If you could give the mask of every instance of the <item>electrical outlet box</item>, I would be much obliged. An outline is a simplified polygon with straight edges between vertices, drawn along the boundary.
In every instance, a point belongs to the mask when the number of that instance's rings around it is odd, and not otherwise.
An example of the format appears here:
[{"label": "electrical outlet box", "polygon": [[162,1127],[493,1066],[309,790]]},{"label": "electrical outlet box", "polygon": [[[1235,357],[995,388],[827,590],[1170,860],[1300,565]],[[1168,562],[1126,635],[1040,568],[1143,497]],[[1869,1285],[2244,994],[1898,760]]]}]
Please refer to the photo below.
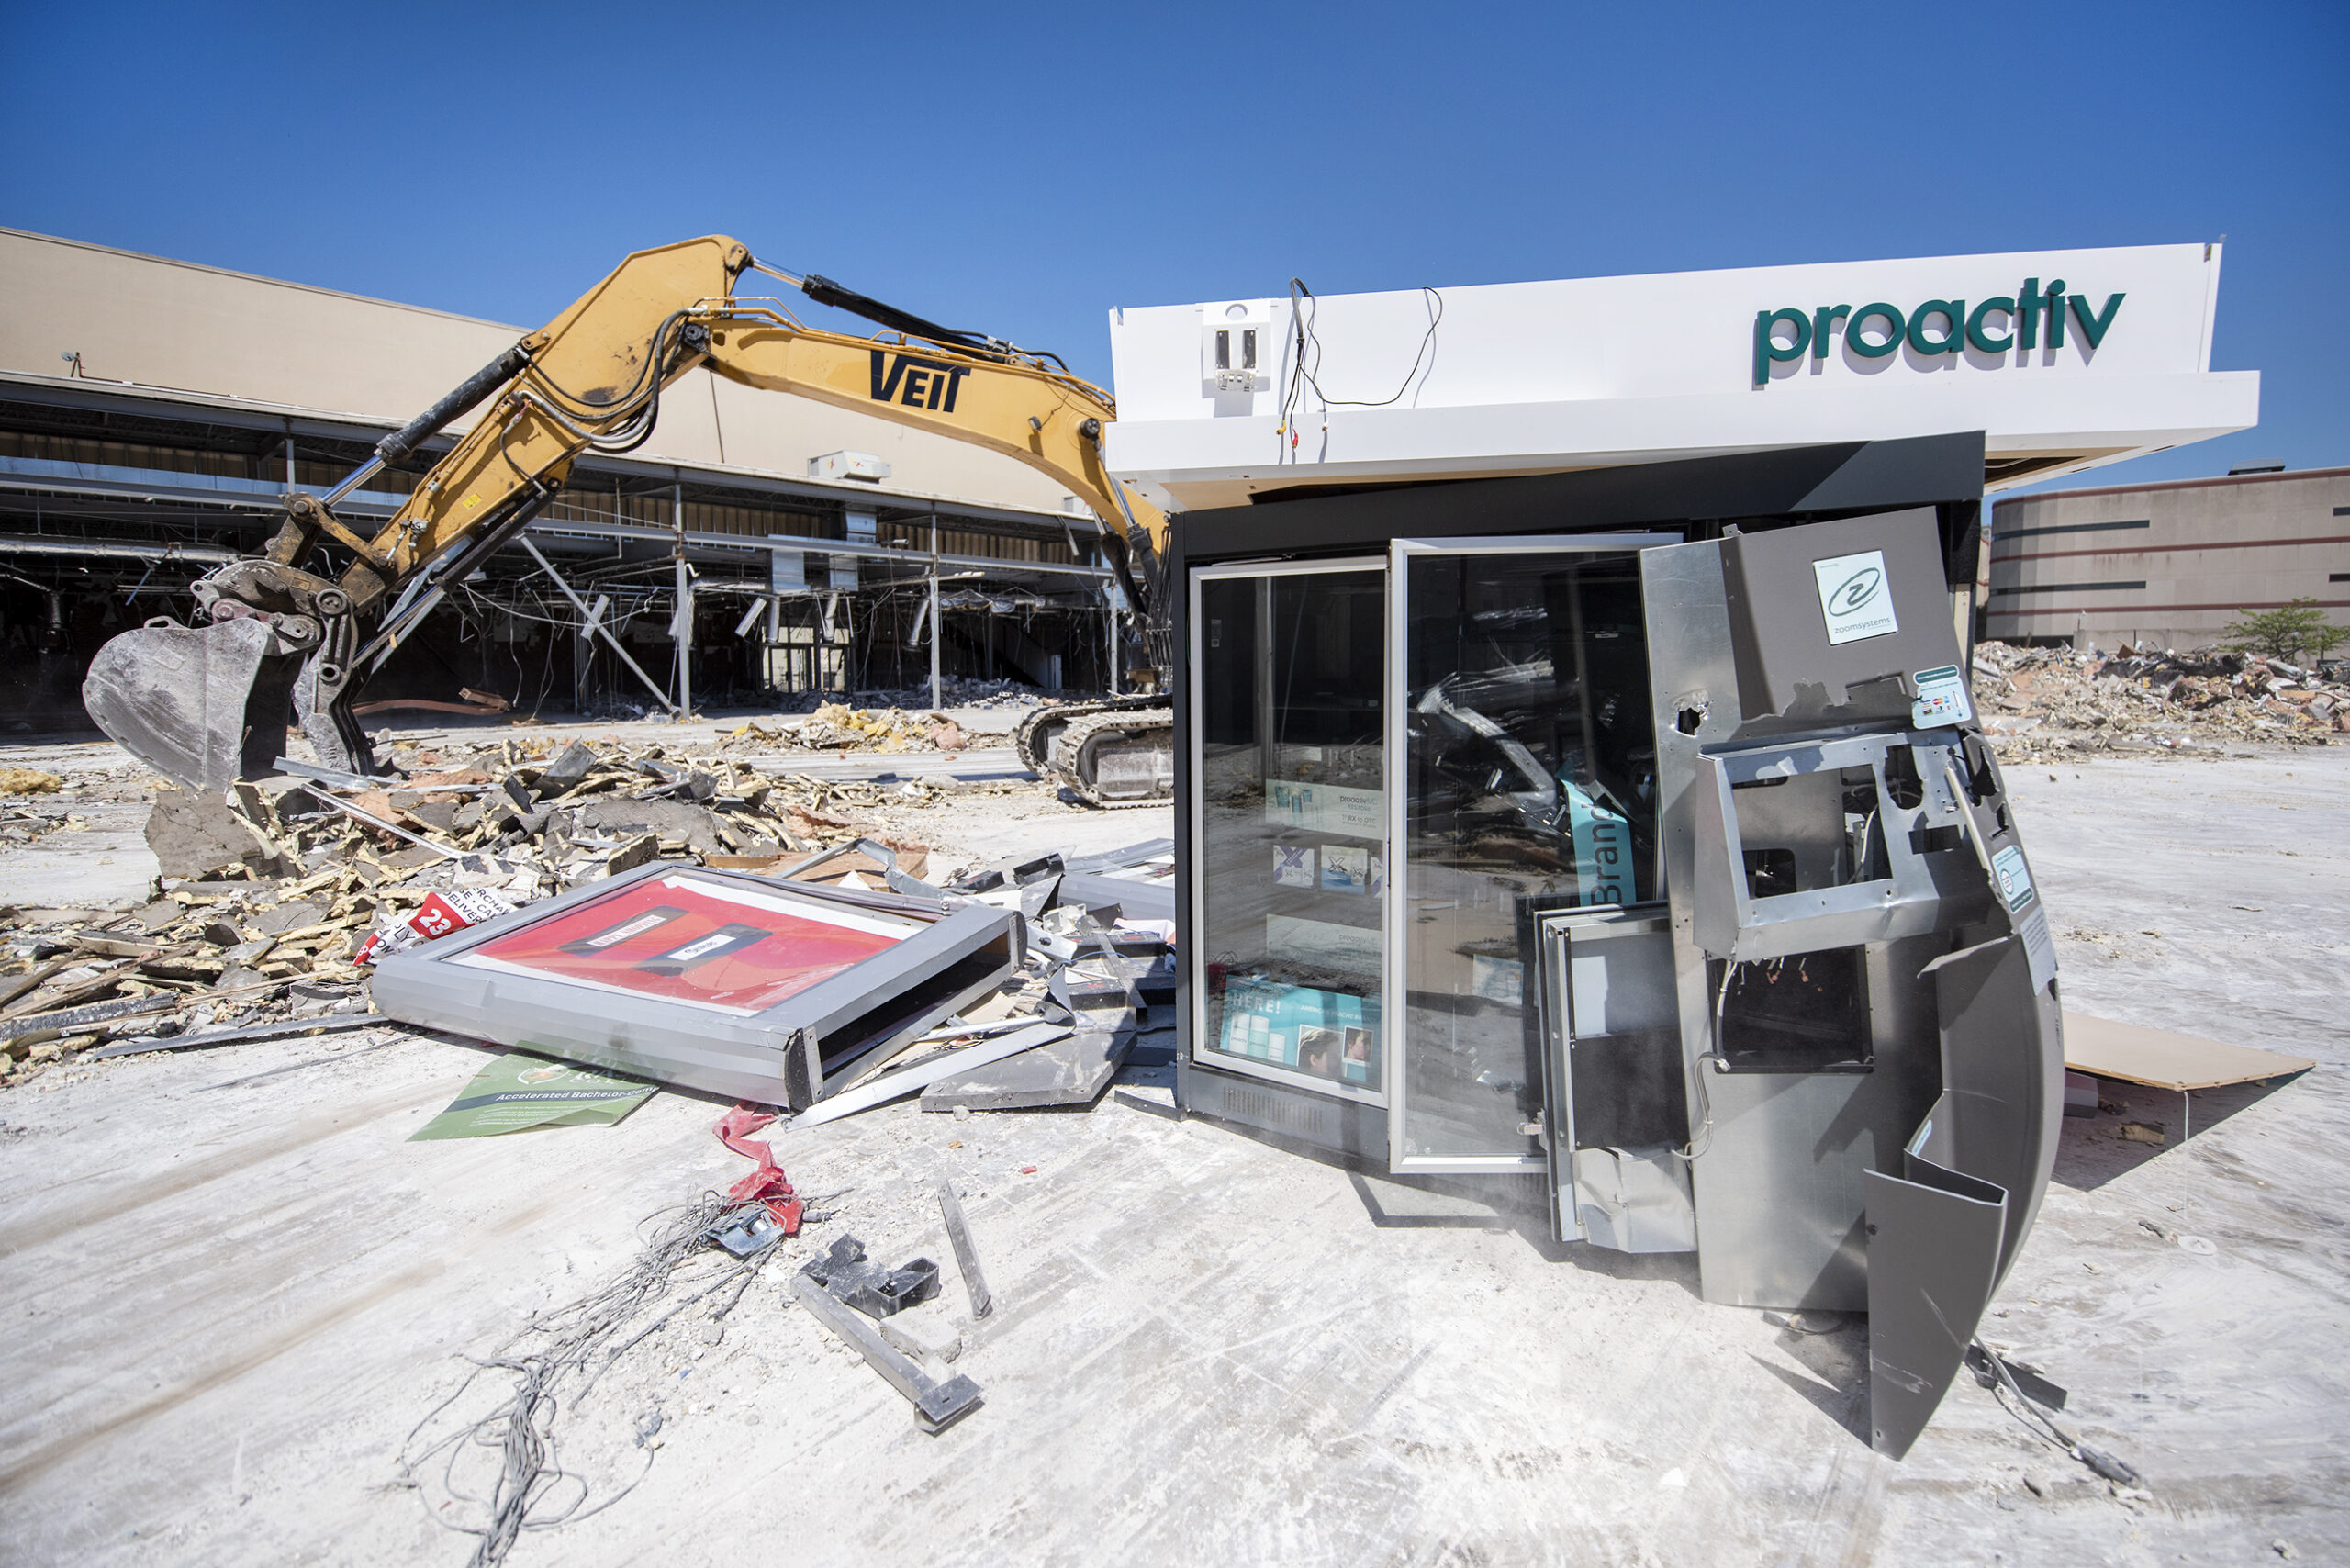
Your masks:
[{"label": "electrical outlet box", "polygon": [[1202,307],[1202,375],[1204,392],[1210,396],[1270,390],[1274,345],[1270,303],[1262,300],[1211,304]]}]

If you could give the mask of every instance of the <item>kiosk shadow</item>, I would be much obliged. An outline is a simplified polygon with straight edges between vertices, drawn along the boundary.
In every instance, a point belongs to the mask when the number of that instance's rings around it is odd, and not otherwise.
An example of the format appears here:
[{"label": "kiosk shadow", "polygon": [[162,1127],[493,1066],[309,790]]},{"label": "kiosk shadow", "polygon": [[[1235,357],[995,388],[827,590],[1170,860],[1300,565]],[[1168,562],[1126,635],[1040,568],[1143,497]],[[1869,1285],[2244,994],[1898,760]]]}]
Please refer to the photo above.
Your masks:
[{"label": "kiosk shadow", "polygon": [[1749,1352],[1752,1361],[1836,1423],[1864,1446],[1871,1443],[1866,1315],[1809,1312],[1767,1315],[1782,1327],[1775,1345],[1812,1375],[1808,1377]]},{"label": "kiosk shadow", "polygon": [[1695,1253],[1630,1254],[1578,1242],[1560,1242],[1553,1235],[1546,1200],[1538,1180],[1497,1181],[1494,1186],[1473,1187],[1458,1179],[1380,1173],[1373,1179],[1348,1166],[1347,1175],[1373,1226],[1382,1229],[1473,1229],[1494,1234],[1515,1234],[1548,1262],[1571,1264],[1581,1271],[1614,1279],[1671,1281],[1695,1297],[1700,1295]]},{"label": "kiosk shadow", "polygon": [[[2192,1091],[2190,1102],[2178,1092],[2105,1079],[2098,1080],[2101,1107],[2095,1118],[2065,1117],[2051,1180],[2076,1191],[2092,1191],[2182,1147],[2302,1076],[2297,1075]],[[2123,1134],[2125,1125],[2159,1132],[2162,1142],[2144,1142]],[[2104,1105],[2120,1105],[2120,1112],[2108,1112]]]}]

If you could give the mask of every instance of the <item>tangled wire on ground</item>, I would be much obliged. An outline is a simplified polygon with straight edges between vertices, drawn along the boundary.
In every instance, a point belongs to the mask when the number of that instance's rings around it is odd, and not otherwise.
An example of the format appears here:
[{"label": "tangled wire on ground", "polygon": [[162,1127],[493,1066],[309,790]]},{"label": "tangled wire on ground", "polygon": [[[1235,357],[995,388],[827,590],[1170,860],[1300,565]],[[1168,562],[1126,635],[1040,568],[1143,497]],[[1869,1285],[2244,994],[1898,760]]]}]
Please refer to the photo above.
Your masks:
[{"label": "tangled wire on ground", "polygon": [[[523,1530],[549,1529],[589,1517],[619,1501],[645,1478],[655,1454],[647,1440],[658,1428],[657,1415],[641,1421],[634,1440],[644,1451],[644,1467],[628,1484],[593,1506],[586,1506],[592,1488],[586,1477],[565,1469],[557,1456],[554,1428],[565,1399],[576,1410],[605,1371],[689,1306],[733,1289],[710,1316],[719,1321],[730,1313],[778,1248],[770,1246],[741,1260],[710,1244],[711,1232],[764,1208],[709,1193],[697,1202],[648,1219],[659,1226],[632,1265],[607,1286],[577,1301],[533,1317],[500,1354],[471,1358],[475,1370],[411,1430],[402,1448],[398,1483],[415,1490],[437,1525],[477,1538],[472,1568],[500,1564]],[[454,1426],[417,1449],[428,1428],[458,1403],[486,1372],[512,1372],[511,1392],[489,1414]],[[449,1501],[471,1505],[476,1523],[444,1518],[416,1472],[437,1457],[444,1459],[438,1480]],[[496,1453],[494,1476],[485,1494],[470,1487],[459,1471],[485,1450]],[[701,1261],[715,1263],[714,1272],[679,1280],[680,1271]],[[690,1293],[670,1301],[680,1287]]]}]

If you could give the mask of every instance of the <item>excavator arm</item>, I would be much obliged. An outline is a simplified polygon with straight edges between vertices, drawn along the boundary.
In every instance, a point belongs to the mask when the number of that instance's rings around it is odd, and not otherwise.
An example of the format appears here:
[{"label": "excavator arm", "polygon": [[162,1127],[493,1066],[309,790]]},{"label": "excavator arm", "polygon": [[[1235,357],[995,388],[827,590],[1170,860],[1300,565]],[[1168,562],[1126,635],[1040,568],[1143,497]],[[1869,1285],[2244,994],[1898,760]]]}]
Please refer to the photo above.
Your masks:
[{"label": "excavator arm", "polygon": [[[280,526],[261,556],[232,563],[195,584],[198,625],[155,620],[101,648],[84,687],[86,706],[106,734],[180,783],[210,790],[267,773],[283,750],[288,706],[327,765],[367,773],[373,752],[350,706],[394,623],[363,647],[360,625],[423,575],[456,581],[521,530],[555,496],[581,454],[632,451],[655,433],[663,389],[699,364],[741,383],[853,409],[999,451],[1052,476],[1096,510],[1125,591],[1151,628],[1154,661],[1165,664],[1164,516],[1107,473],[1101,444],[1113,400],[1046,356],[930,323],[819,279],[775,275],[817,301],[859,311],[898,330],[895,340],[861,339],[804,327],[778,299],[736,297],[735,282],[755,263],[739,241],[714,235],[632,254],[589,293],[377,447],[376,454],[326,496],[288,495]],[[335,515],[333,503],[385,467],[400,465],[426,441],[487,401],[488,407],[386,522],[366,533]],[[352,559],[333,580],[308,569],[319,546],[331,542]]]}]

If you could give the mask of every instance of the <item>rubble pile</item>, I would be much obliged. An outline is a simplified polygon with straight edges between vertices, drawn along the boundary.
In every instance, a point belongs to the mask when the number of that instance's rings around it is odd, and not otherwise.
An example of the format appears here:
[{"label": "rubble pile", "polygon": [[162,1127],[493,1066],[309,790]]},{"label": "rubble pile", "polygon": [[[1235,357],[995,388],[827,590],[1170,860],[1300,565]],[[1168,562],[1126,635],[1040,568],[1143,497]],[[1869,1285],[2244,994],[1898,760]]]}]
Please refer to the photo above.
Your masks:
[{"label": "rubble pile", "polygon": [[[386,777],[364,778],[312,767],[215,797],[158,785],[146,834],[162,869],[158,897],[138,911],[7,911],[6,964],[0,966],[0,1065],[12,1083],[110,1037],[167,1037],[191,1031],[370,1012],[366,964],[385,952],[658,859],[779,874],[820,853],[863,842],[893,851],[898,870],[919,877],[927,848],[898,829],[894,815],[955,794],[1011,791],[1024,784],[834,780],[764,774],[725,755],[668,756],[660,745],[621,748],[506,741],[467,756],[395,750]],[[77,824],[70,812],[11,801],[0,817],[0,839],[23,841]],[[811,876],[839,881],[882,871],[869,854],[837,855]]]},{"label": "rubble pile", "polygon": [[[854,703],[916,711],[938,706],[987,709],[1026,709],[1048,700],[1034,688],[1008,678],[990,679],[947,676],[942,678],[935,705],[928,680],[900,689],[858,689],[849,694]],[[778,697],[774,709],[778,713],[811,714],[840,700],[835,695],[823,692],[802,692]]]},{"label": "rubble pile", "polygon": [[892,753],[923,750],[961,751],[968,744],[957,724],[936,711],[908,711],[898,708],[858,710],[839,702],[826,702],[806,717],[770,727],[752,721],[735,729],[727,738],[746,738],[802,749]]},{"label": "rubble pile", "polygon": [[57,831],[79,831],[85,822],[79,814],[62,808],[39,808],[10,801],[0,807],[0,845],[14,846],[28,844]]},{"label": "rubble pile", "polygon": [[2337,664],[2324,673],[2264,655],[2216,651],[2124,653],[2110,656],[2065,647],[2027,647],[1986,641],[1975,649],[1972,690],[1986,733],[2003,759],[2031,761],[2051,756],[2160,747],[2174,750],[2211,749],[2228,743],[2326,745],[2333,734],[2350,734],[2350,688]]}]

